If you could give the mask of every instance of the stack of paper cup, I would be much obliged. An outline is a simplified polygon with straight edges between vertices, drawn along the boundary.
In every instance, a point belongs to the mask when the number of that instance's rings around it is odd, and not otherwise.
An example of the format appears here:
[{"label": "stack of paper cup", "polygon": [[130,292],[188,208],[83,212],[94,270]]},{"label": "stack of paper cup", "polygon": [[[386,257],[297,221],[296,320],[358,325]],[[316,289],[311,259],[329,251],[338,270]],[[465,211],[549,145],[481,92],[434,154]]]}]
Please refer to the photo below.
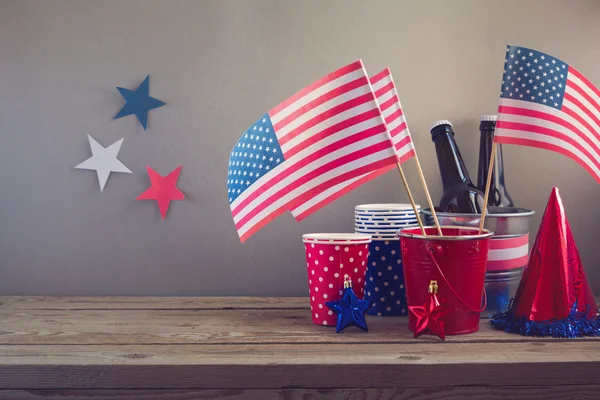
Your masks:
[{"label": "stack of paper cup", "polygon": [[[368,262],[366,271],[365,300],[371,301],[372,307],[366,312],[371,315],[392,316],[406,315],[407,311],[401,253],[396,232],[400,229],[417,225],[417,218],[411,204],[368,204],[355,206],[355,232],[358,233],[371,235],[372,241],[369,246]],[[417,206],[418,211],[421,206]]]}]

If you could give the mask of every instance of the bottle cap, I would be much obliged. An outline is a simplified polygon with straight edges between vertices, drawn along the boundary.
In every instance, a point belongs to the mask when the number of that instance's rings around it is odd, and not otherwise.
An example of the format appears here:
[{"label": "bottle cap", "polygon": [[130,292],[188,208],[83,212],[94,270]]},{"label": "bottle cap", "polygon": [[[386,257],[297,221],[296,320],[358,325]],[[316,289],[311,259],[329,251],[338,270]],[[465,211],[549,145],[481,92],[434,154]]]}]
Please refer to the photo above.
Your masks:
[{"label": "bottle cap", "polygon": [[450,121],[446,120],[439,120],[432,124],[429,130],[431,131],[438,126],[445,125],[450,125],[448,126],[452,127],[452,125]]},{"label": "bottle cap", "polygon": [[480,122],[495,122],[497,119],[497,115],[482,115],[480,118]]}]

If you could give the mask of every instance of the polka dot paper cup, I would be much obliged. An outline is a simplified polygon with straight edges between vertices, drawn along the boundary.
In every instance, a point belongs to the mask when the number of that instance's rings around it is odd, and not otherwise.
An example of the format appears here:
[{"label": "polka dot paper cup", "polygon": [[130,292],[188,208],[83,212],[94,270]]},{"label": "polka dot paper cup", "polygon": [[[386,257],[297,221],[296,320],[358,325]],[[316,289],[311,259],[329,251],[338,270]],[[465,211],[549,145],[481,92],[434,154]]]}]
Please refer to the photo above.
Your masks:
[{"label": "polka dot paper cup", "polygon": [[407,315],[407,306],[401,253],[398,239],[393,240],[373,240],[369,246],[369,251],[366,275],[365,294],[365,299],[371,303],[371,307],[367,310],[367,314],[381,316],[396,316]]},{"label": "polka dot paper cup", "polygon": [[318,325],[335,326],[337,321],[337,316],[324,303],[331,301],[339,300],[343,294],[344,280],[344,275],[348,275],[352,282],[352,286],[357,297],[363,299],[364,291],[367,258],[371,239],[371,235],[355,234],[325,233],[303,235],[303,241],[305,246],[311,308],[313,322]]}]

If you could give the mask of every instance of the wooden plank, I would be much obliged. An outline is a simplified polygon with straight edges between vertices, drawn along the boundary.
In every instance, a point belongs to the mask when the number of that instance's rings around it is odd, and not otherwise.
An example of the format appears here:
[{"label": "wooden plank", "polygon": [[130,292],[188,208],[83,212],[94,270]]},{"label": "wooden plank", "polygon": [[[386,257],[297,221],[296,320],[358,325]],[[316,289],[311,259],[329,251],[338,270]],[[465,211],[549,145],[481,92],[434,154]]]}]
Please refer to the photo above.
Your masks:
[{"label": "wooden plank", "polygon": [[0,309],[25,310],[112,310],[122,309],[126,310],[137,309],[172,310],[185,309],[220,310],[233,308],[240,309],[310,309],[309,298],[301,297],[164,297],[63,297],[39,296],[0,296]]},{"label": "wooden plank", "polygon": [[411,346],[380,344],[355,345],[331,344],[325,346],[303,345],[220,345],[88,346],[0,346],[0,389],[144,389],[297,388],[403,387],[408,388],[458,386],[542,386],[550,382],[554,385],[600,385],[600,347],[598,342],[556,341],[548,343],[522,342],[506,343],[501,346],[492,346],[488,343],[421,343]]},{"label": "wooden plank", "polygon": [[[119,309],[126,310],[145,310],[149,309],[158,310],[168,310],[191,309],[205,310],[244,309],[310,309],[308,297],[177,297],[133,297],[129,296],[105,297],[71,297],[41,296],[0,296],[0,309],[23,310],[115,310]],[[600,304],[600,296],[595,300]]]},{"label": "wooden plank", "polygon": [[563,362],[573,363],[600,362],[600,343],[574,340],[555,340],[551,342],[523,342],[505,343],[500,346],[488,343],[431,343],[416,341],[411,346],[382,344],[339,344],[315,345],[311,344],[235,345],[126,345],[113,346],[91,345],[78,346],[66,345],[44,345],[38,346],[20,345],[0,346],[0,366],[15,365],[82,365],[118,365],[122,366],[151,365],[259,365],[291,365],[302,364],[341,365],[350,364],[359,365],[388,364],[400,365],[447,364],[505,364]]},{"label": "wooden plank", "polygon": [[552,382],[558,385],[599,385],[596,369],[597,364],[587,363],[557,363],[553,364],[515,364],[509,369],[509,365],[487,364],[464,364],[459,367],[447,365],[387,365],[368,368],[358,365],[329,366],[325,365],[298,365],[282,367],[274,365],[246,367],[238,365],[205,367],[201,366],[94,366],[90,367],[74,366],[41,366],[35,367],[17,366],[0,368],[3,375],[0,388],[13,389],[101,389],[105,390],[120,389],[260,389],[276,387],[280,389],[295,388],[314,388],[353,387],[378,388],[394,385],[398,387],[447,387],[451,385],[462,386],[502,386],[517,387],[523,385],[542,386]]},{"label": "wooden plank", "polygon": [[[407,328],[407,317],[368,317],[369,334],[355,329],[349,329],[342,334],[336,334],[333,328],[312,324],[310,310],[265,309],[249,310],[199,310],[195,309],[159,310],[9,310],[0,309],[0,344],[178,344],[198,343],[211,344],[332,343],[368,343],[413,344],[418,343]],[[500,331],[493,330],[487,321],[482,320],[478,334],[447,336],[447,342],[473,342],[492,341],[503,342],[526,341],[553,341],[553,338],[533,338],[507,334]],[[600,342],[600,338],[587,338],[582,340]],[[430,337],[423,337],[420,341],[437,341]]]},{"label": "wooden plank", "polygon": [[401,389],[397,388],[367,389],[285,389],[231,390],[227,389],[213,390],[109,390],[14,390],[0,391],[0,400],[72,400],[76,399],[101,400],[198,400],[202,399],[219,400],[324,400],[452,400],[460,399],[475,400],[484,398],[488,400],[550,400],[576,399],[581,400],[597,400],[600,389],[598,385],[580,385],[575,386],[513,387],[470,387],[420,388]]}]

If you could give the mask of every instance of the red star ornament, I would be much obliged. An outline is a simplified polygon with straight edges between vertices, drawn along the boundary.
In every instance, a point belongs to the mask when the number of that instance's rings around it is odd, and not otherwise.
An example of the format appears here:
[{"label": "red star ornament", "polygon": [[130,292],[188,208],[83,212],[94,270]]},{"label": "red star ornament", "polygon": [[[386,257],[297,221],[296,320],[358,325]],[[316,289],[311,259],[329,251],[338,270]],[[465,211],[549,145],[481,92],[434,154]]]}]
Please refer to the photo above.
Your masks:
[{"label": "red star ornament", "polygon": [[448,311],[441,307],[437,294],[438,287],[436,281],[431,281],[429,288],[429,294],[428,298],[423,306],[409,306],[409,311],[413,313],[417,319],[414,332],[414,339],[424,334],[436,335],[444,341],[445,337],[444,325],[441,318]]},{"label": "red star ornament", "polygon": [[136,200],[156,200],[163,220],[165,219],[171,200],[184,200],[184,195],[176,186],[178,178],[182,168],[182,166],[180,166],[164,177],[159,174],[149,166],[146,166],[151,183],[151,187],[137,197]]}]

